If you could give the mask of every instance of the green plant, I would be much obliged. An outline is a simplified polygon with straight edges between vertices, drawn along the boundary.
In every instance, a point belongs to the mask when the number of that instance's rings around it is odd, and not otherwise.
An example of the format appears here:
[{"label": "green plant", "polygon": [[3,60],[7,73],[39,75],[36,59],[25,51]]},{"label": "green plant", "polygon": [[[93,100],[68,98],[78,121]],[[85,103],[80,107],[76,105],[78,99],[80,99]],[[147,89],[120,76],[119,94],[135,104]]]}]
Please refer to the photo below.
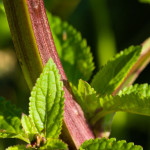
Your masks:
[{"label": "green plant", "polygon": [[[116,111],[123,111],[138,114],[150,116],[150,88],[148,84],[138,85],[132,85],[139,74],[149,62],[150,58],[150,39],[146,40],[141,46],[131,46],[118,54],[105,65],[99,71],[93,78],[90,83],[87,82],[91,77],[94,66],[92,55],[86,42],[76,30],[66,22],[62,22],[58,17],[54,17],[47,11],[47,15],[51,26],[50,30],[42,0],[27,0],[19,2],[16,0],[3,0],[14,43],[18,57],[20,63],[27,82],[30,89],[32,89],[29,106],[29,116],[24,114],[21,116],[21,112],[2,99],[0,100],[1,104],[0,115],[0,138],[18,138],[27,143],[10,147],[7,150],[32,149],[70,149],[105,150],[141,150],[142,146],[137,146],[132,143],[128,143],[121,141],[116,142],[114,138],[108,139],[113,116]],[[58,139],[61,132],[62,141]]]},{"label": "green plant", "polygon": [[[56,66],[52,60],[53,59],[50,59],[37,82],[31,93],[29,108],[29,116],[22,114],[21,121],[20,119],[20,115],[15,108],[6,102],[2,99],[1,100],[1,105],[3,114],[1,118],[1,128],[2,128],[0,136],[2,138],[18,138],[28,143],[27,145],[19,145],[7,148],[10,149],[28,149],[33,148],[38,149],[36,148],[45,149],[65,149],[68,147],[62,141],[58,140],[61,130],[63,116],[64,100],[63,84],[60,80],[60,76],[56,67]],[[9,107],[10,108],[10,112],[8,112]],[[22,125],[23,128],[19,127]]]}]

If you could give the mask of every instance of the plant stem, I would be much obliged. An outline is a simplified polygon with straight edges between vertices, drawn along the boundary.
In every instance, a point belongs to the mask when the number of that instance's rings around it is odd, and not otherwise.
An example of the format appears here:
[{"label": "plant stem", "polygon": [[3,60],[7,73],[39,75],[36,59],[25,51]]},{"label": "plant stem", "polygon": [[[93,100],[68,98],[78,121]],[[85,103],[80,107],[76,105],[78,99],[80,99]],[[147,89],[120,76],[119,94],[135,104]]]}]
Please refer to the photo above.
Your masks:
[{"label": "plant stem", "polygon": [[[48,22],[43,1],[44,0],[24,0],[20,1],[16,0],[3,0],[7,16],[15,47],[16,51],[18,54],[18,59],[24,61],[21,61],[22,66],[27,66],[22,68],[26,79],[27,73],[28,71],[28,80],[29,80],[28,84],[31,89],[35,82],[35,78],[37,78],[42,70],[43,67],[49,59],[50,57],[53,59],[57,66],[61,75],[61,79],[64,84],[65,97],[64,118],[64,123],[65,131],[63,131],[65,134],[68,133],[68,135],[64,135],[68,137],[77,149],[84,141],[89,139],[94,138],[92,131],[87,123],[85,118],[83,112],[80,107],[76,102],[72,94],[72,92],[68,82],[60,61],[56,50],[51,32]],[[31,64],[27,61],[30,60]]]},{"label": "plant stem", "polygon": [[[26,80],[28,85],[31,90],[37,78],[42,71],[43,66],[42,65],[42,61],[41,63],[40,57],[34,36],[34,34],[32,30],[32,26],[30,20],[28,9],[24,0],[22,2],[18,2],[9,0],[4,0],[4,5],[7,16],[8,22],[9,22],[9,26],[11,31],[12,37],[19,62]],[[37,58],[35,59],[32,58]]]}]

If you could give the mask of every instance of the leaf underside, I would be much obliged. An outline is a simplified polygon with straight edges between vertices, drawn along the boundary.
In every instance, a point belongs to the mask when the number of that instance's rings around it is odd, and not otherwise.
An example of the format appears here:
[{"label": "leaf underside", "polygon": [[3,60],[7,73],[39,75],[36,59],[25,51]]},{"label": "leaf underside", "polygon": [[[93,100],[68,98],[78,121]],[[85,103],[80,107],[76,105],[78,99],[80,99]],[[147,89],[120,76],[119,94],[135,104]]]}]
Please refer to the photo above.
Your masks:
[{"label": "leaf underside", "polygon": [[141,51],[141,47],[139,46],[131,46],[127,49],[126,49],[118,54],[110,61],[97,73],[93,79],[91,84],[92,86],[100,96],[109,95],[107,94],[112,94],[120,85],[123,82],[127,75],[130,71],[130,70],[136,62],[140,55]]},{"label": "leaf underside", "polygon": [[134,145],[134,143],[125,143],[127,142],[123,140],[121,141],[116,141],[116,139],[115,138],[107,139],[103,138],[101,139],[96,139],[94,140],[92,139],[88,141],[86,141],[81,145],[80,150],[142,150],[144,149],[140,146]]},{"label": "leaf underside", "polygon": [[46,138],[58,138],[61,129],[63,116],[64,98],[63,84],[61,80],[60,82],[60,75],[58,70],[55,64],[51,58],[50,59],[46,65],[39,79],[38,78],[36,84],[31,93],[29,108],[29,115],[36,127],[39,133],[44,133]]}]

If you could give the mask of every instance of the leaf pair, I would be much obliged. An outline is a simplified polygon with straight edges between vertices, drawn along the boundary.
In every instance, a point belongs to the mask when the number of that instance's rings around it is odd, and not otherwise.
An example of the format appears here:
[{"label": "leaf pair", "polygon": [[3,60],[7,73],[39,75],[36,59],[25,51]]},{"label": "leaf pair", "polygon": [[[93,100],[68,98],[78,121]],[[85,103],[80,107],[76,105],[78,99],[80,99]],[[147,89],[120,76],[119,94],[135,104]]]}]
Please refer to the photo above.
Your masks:
[{"label": "leaf pair", "polygon": [[107,115],[118,111],[123,111],[138,114],[146,115],[150,116],[150,110],[149,112],[150,104],[150,96],[149,98],[150,89],[148,85],[146,85],[148,84],[131,86],[119,92],[116,96],[112,96],[112,94],[120,88],[121,90],[120,86],[124,85],[124,82],[133,68],[139,57],[141,53],[141,47],[137,46],[136,47],[132,46],[127,49],[119,54],[111,60],[96,74],[91,83],[91,87],[88,83],[81,80],[79,81],[78,88],[73,87],[74,94],[76,95],[79,104],[80,104],[84,111],[87,118],[90,122],[92,126],[95,126],[102,117],[103,119],[103,123],[101,120],[101,126],[105,125],[104,130],[108,128],[111,124],[112,117],[113,117]]},{"label": "leaf pair", "polygon": [[[141,47],[137,46],[136,47],[132,46],[127,49],[123,51],[119,54],[117,55],[111,60],[96,74],[91,83],[91,86],[87,83],[81,80],[80,80],[78,85],[78,89],[77,90],[74,86],[73,90],[75,94],[77,97],[79,103],[85,112],[86,115],[89,116],[88,112],[89,113],[91,113],[91,109],[93,114],[90,116],[94,116],[98,109],[100,110],[102,108],[99,101],[100,98],[104,98],[106,94],[107,95],[111,95],[122,83],[139,57],[141,52]],[[91,117],[87,118],[89,119]]]},{"label": "leaf pair", "polygon": [[[2,100],[2,103],[0,106],[4,107],[1,110],[1,116],[0,128],[2,129],[0,135],[1,138],[18,138],[23,140],[28,143],[29,143],[26,147],[25,145],[20,146],[8,147],[9,150],[22,148],[23,149],[27,148],[54,149],[67,149],[67,145],[62,142],[58,138],[61,132],[63,115],[64,99],[63,84],[61,80],[60,82],[60,76],[57,68],[55,64],[51,58],[46,65],[39,79],[38,78],[36,84],[31,93],[30,102],[29,112],[29,116],[28,116],[24,114],[22,116],[21,123],[19,117],[18,118],[16,114],[10,114],[15,112],[13,108],[5,110],[5,107],[2,105],[4,102],[5,106],[7,103]],[[20,128],[21,124],[22,122],[23,130]],[[8,112],[11,111],[11,113]],[[4,109],[5,111],[2,110]]]}]

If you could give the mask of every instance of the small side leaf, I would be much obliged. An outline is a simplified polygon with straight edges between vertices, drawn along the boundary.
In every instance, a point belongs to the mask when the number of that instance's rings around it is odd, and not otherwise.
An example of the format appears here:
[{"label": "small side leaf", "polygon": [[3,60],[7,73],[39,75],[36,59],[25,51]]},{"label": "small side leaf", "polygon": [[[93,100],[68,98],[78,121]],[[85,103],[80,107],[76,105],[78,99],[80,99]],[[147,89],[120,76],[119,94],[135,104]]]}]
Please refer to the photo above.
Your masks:
[{"label": "small side leaf", "polygon": [[140,55],[141,51],[141,47],[139,46],[132,46],[118,54],[117,56],[110,61],[97,73],[93,79],[91,84],[92,86],[97,92],[101,96],[103,96],[107,94],[111,94],[116,90],[126,77],[130,70],[136,62]]},{"label": "small side leaf", "polygon": [[7,148],[6,150],[33,150],[30,148],[26,148],[26,146],[24,145],[15,145],[17,146],[12,146]]},{"label": "small side leaf", "polygon": [[25,132],[29,137],[30,141],[32,141],[33,137],[36,133],[38,133],[36,128],[31,118],[28,116],[24,114],[23,113],[21,121],[23,128],[25,131]]},{"label": "small side leaf", "polygon": [[63,113],[64,101],[64,97],[63,84],[61,80],[60,82],[60,75],[58,70],[55,64],[51,58],[50,58],[43,71],[36,83],[36,84],[31,93],[30,102],[30,106],[29,111],[30,117],[33,121],[33,122],[39,133],[43,133],[44,132],[46,138],[58,138],[62,125]]},{"label": "small side leaf", "polygon": [[126,143],[126,141],[124,140],[120,141],[116,141],[116,139],[115,138],[107,139],[103,138],[101,139],[96,139],[94,140],[92,139],[88,141],[86,141],[81,145],[80,150],[142,150],[144,149],[140,146],[134,145],[134,143]]},{"label": "small side leaf", "polygon": [[41,146],[40,150],[46,150],[44,149],[51,150],[56,150],[54,149],[59,150],[57,149],[62,150],[67,150],[68,148],[67,144],[66,144],[62,141],[58,139],[47,139],[47,143],[42,147]]},{"label": "small side leaf", "polygon": [[76,87],[72,86],[73,91],[76,97],[78,102],[82,108],[85,114],[87,119],[89,119],[96,111],[100,106],[99,103],[99,99],[96,94],[96,91],[86,82],[80,79],[79,81],[78,88],[78,90]]}]

